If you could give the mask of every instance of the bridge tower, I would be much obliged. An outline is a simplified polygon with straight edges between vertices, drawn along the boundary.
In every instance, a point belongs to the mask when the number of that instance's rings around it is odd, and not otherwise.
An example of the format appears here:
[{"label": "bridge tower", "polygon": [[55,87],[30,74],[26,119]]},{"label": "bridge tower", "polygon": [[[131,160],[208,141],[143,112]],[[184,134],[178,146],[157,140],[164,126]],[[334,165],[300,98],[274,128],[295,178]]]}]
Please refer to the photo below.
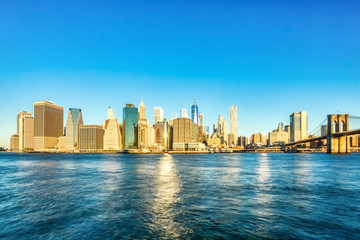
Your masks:
[{"label": "bridge tower", "polygon": [[349,138],[345,135],[341,135],[342,132],[346,132],[349,131],[349,114],[332,114],[327,116],[328,118],[328,122],[327,127],[328,125],[327,142],[327,152],[330,153],[349,153],[350,143]]}]

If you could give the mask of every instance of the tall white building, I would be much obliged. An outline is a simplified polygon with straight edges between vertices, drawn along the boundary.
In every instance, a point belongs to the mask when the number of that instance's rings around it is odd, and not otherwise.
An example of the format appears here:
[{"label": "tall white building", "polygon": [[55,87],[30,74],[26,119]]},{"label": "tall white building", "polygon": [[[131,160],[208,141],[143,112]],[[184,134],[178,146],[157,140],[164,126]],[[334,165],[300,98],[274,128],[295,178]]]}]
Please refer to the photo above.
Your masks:
[{"label": "tall white building", "polygon": [[183,118],[188,118],[187,109],[184,108],[180,110],[182,111],[180,112],[181,114],[180,113],[182,119]]},{"label": "tall white building", "polygon": [[19,144],[19,150],[29,149],[33,149],[34,147],[34,119],[31,115],[31,113],[28,113],[24,111],[18,114],[17,117],[18,123],[17,121],[18,126]]},{"label": "tall white building", "polygon": [[235,138],[236,140],[238,136],[238,130],[237,113],[237,106],[230,106],[230,133],[233,134],[234,134]]},{"label": "tall white building", "polygon": [[108,108],[108,118],[105,122],[103,126],[104,130],[103,141],[103,148],[106,150],[121,150],[122,148],[122,141],[121,143],[122,138],[119,124],[117,118],[114,117],[112,108]]},{"label": "tall white building", "polygon": [[160,107],[155,107],[154,110],[155,122],[154,122],[155,124],[161,121],[163,121],[163,109]]}]

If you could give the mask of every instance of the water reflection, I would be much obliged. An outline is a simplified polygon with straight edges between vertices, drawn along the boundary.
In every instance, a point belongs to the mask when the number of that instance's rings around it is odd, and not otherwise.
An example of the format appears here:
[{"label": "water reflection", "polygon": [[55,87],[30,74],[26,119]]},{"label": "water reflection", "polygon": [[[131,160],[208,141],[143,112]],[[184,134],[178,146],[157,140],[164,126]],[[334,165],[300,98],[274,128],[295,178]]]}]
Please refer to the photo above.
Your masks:
[{"label": "water reflection", "polygon": [[104,188],[109,191],[112,191],[117,189],[118,187],[119,179],[121,176],[122,175],[118,173],[121,171],[121,167],[122,167],[120,162],[115,160],[107,161],[103,161],[100,166],[100,168],[99,170],[104,174],[103,187]]},{"label": "water reflection", "polygon": [[153,234],[157,235],[157,237],[166,239],[173,238],[179,238],[185,230],[180,222],[179,224],[175,219],[181,212],[181,208],[177,205],[180,200],[179,194],[181,186],[181,183],[177,175],[177,170],[174,161],[173,157],[169,154],[164,154],[159,161],[158,166],[157,176],[155,180],[155,192],[154,201],[152,207],[152,213],[150,227],[153,231]]},{"label": "water reflection", "polygon": [[269,230],[269,224],[270,226],[272,221],[271,217],[272,213],[272,209],[271,205],[273,201],[273,196],[271,192],[271,184],[272,186],[271,177],[271,172],[269,160],[269,157],[267,153],[263,153],[258,155],[258,165],[257,172],[258,176],[257,181],[257,189],[255,198],[258,206],[255,211],[255,213],[259,222],[257,229],[258,233],[264,237],[267,237]]}]

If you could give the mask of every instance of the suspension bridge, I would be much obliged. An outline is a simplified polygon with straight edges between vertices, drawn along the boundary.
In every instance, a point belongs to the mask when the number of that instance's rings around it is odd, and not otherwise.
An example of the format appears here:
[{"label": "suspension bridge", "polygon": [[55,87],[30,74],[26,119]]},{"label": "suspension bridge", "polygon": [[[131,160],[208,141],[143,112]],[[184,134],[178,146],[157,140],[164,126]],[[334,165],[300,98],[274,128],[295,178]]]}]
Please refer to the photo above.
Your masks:
[{"label": "suspension bridge", "polygon": [[355,141],[359,147],[359,137],[356,135],[360,134],[360,117],[347,114],[330,114],[312,131],[310,133],[308,138],[303,140],[292,142],[285,144],[287,149],[292,149],[300,145],[326,146],[328,153],[350,153]]}]

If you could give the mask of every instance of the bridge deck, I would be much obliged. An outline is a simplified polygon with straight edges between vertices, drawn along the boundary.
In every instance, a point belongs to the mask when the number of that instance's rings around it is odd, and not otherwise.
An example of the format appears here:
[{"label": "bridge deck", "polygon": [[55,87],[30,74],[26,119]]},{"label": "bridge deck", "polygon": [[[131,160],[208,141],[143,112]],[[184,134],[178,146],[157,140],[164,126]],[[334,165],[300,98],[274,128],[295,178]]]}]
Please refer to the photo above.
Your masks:
[{"label": "bridge deck", "polygon": [[[319,141],[325,139],[327,139],[327,136],[320,136],[322,137],[311,138],[295,142],[293,142],[285,144],[285,146],[291,146],[304,143]],[[358,130],[355,130],[343,132],[335,133],[331,135],[335,137],[348,136],[353,135],[360,134],[360,129],[356,129]]]}]

